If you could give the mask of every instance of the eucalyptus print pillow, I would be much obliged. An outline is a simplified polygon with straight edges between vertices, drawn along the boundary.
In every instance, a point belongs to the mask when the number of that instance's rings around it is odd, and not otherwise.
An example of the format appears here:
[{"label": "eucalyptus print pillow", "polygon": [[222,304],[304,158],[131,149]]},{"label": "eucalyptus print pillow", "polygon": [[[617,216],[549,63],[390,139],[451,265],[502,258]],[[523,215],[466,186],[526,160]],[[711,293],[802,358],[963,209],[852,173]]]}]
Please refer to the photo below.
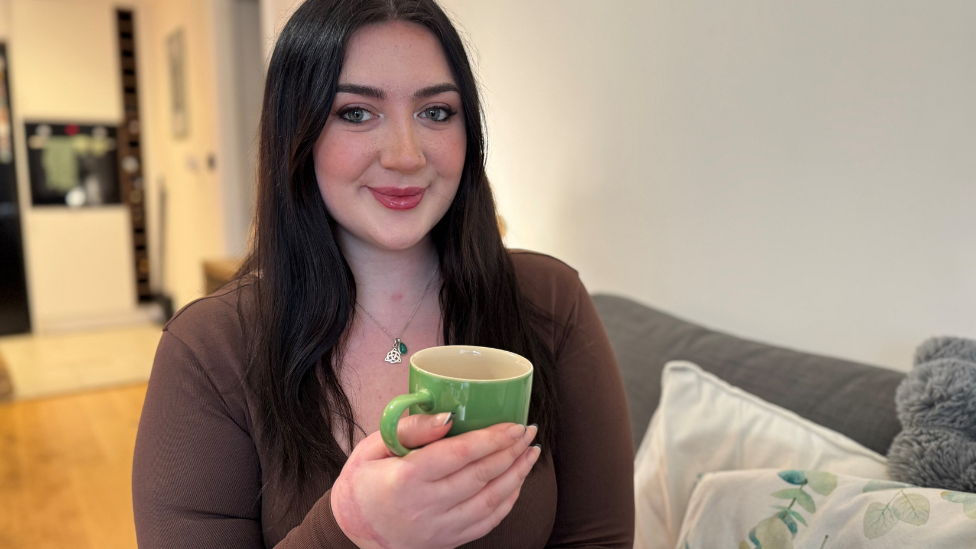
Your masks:
[{"label": "eucalyptus print pillow", "polygon": [[887,480],[875,480],[820,471],[782,470],[762,469],[711,473],[702,476],[692,495],[680,533],[677,549],[837,549],[855,547],[890,549],[928,547],[971,547],[976,539],[976,494],[925,488]]}]

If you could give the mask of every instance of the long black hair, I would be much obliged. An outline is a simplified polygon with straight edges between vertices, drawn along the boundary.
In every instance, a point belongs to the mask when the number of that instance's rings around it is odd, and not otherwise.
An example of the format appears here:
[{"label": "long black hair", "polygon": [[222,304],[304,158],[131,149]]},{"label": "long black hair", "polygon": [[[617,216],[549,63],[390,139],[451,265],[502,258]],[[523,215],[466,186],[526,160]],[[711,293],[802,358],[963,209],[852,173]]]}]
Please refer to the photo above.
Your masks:
[{"label": "long black hair", "polygon": [[404,21],[422,24],[439,39],[460,92],[467,140],[466,156],[459,187],[452,205],[431,232],[444,282],[439,292],[444,343],[480,345],[505,349],[526,356],[535,366],[530,420],[540,424],[539,439],[548,450],[553,447],[556,405],[553,372],[553,352],[537,334],[548,319],[523,296],[498,229],[494,201],[484,169],[485,150],[483,115],[473,74],[463,44],[451,22],[434,0],[308,0],[298,8],[279,35],[268,69],[260,123],[258,192],[253,244],[238,278],[252,283],[255,301],[247,313],[240,309],[250,347],[247,381],[258,397],[264,430],[259,438],[282,465],[277,480],[301,482],[322,471],[335,479],[346,461],[346,452],[332,434],[341,428],[352,442],[357,427],[351,405],[339,381],[343,341],[355,313],[356,283],[332,231],[336,224],[325,208],[314,173],[313,149],[332,107],[347,42],[356,30],[370,23]]}]

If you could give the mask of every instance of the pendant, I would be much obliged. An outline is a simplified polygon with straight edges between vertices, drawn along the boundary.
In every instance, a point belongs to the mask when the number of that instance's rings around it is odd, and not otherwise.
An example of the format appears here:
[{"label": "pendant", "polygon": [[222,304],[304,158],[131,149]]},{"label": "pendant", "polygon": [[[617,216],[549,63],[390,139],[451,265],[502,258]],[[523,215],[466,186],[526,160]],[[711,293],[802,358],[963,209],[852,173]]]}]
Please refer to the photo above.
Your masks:
[{"label": "pendant", "polygon": [[385,361],[392,364],[402,363],[402,355],[407,353],[407,346],[397,337],[394,342],[394,346],[386,356]]}]

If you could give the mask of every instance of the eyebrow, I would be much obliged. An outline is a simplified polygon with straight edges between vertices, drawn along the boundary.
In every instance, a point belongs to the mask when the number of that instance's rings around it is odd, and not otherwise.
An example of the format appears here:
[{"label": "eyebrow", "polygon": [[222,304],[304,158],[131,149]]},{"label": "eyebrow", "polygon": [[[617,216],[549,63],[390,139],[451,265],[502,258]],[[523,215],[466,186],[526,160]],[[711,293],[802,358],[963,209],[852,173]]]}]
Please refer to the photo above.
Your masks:
[{"label": "eyebrow", "polygon": [[[337,93],[349,93],[382,100],[386,100],[386,95],[384,91],[378,88],[363,85],[353,84],[339,84],[337,87]],[[425,99],[446,92],[457,92],[460,96],[460,90],[454,84],[448,83],[444,83],[423,88],[414,93],[413,99]]]},{"label": "eyebrow", "polygon": [[440,84],[420,89],[414,95],[414,99],[425,99],[446,92],[457,92],[460,96],[460,90],[453,84],[447,83]]}]

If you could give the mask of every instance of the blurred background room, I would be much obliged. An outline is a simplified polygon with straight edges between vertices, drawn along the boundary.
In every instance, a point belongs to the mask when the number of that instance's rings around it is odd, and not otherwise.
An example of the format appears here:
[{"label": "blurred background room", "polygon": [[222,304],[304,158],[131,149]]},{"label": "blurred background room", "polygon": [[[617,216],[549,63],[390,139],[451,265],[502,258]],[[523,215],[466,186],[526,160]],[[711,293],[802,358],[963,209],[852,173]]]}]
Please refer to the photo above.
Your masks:
[{"label": "blurred background room", "polygon": [[[907,371],[916,345],[931,335],[975,336],[976,325],[976,4],[970,0],[919,1],[519,0],[440,0],[465,33],[488,111],[488,167],[509,246],[552,254],[576,268],[591,292],[616,293],[737,336]],[[298,2],[294,0],[0,0],[0,548],[135,548],[130,486],[132,450],[160,327],[178,308],[216,288],[232,274],[246,249],[253,206],[255,145],[265,66],[276,34]]]}]

